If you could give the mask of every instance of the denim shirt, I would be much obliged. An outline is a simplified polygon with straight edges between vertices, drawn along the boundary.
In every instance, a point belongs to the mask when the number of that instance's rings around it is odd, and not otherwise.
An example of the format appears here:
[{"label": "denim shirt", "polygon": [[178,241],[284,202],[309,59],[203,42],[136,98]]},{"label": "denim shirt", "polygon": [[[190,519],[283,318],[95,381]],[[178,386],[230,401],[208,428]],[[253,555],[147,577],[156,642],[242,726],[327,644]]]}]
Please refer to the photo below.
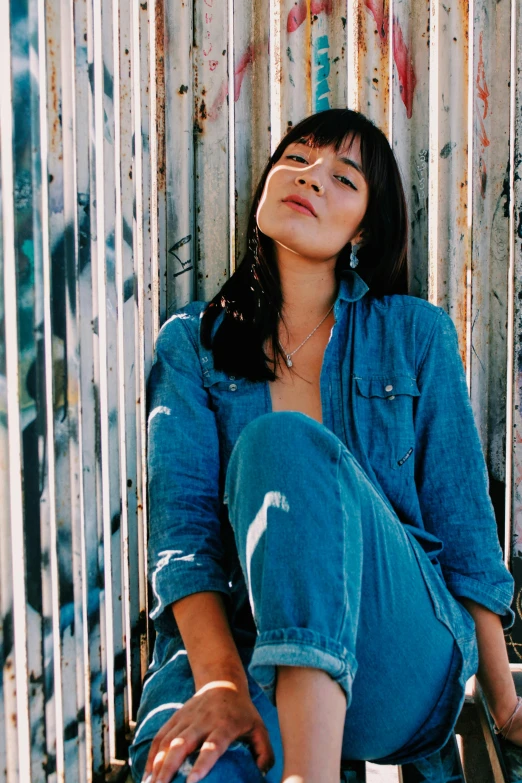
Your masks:
[{"label": "denim shirt", "polygon": [[[323,423],[348,447],[405,528],[414,547],[439,619],[451,629],[460,651],[455,678],[461,687],[447,697],[455,721],[464,696],[465,681],[476,671],[478,661],[473,619],[457,599],[467,596],[501,616],[503,629],[512,627],[514,581],[503,561],[494,513],[488,490],[487,470],[471,406],[455,326],[445,310],[415,296],[393,294],[376,299],[357,272],[350,270],[341,280],[333,312],[335,320],[324,355],[320,381]],[[214,368],[212,352],[202,346],[199,334],[201,315],[207,303],[196,301],[177,311],[160,331],[149,382],[148,457],[150,505],[149,573],[155,601],[151,613],[157,631],[168,636],[180,636],[169,604],[194,592],[214,590],[225,594],[231,625],[238,646],[254,646],[255,628],[227,514],[223,486],[230,454],[243,428],[253,419],[272,410],[269,383],[230,376]],[[405,763],[399,756],[392,763]]]}]

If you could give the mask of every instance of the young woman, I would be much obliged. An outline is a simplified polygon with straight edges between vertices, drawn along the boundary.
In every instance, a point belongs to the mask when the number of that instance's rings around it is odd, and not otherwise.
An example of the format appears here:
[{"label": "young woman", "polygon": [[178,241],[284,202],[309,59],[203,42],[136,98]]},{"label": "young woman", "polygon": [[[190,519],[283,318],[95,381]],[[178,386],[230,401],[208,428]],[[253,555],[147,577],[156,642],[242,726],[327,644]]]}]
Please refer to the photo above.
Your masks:
[{"label": "young woman", "polygon": [[248,250],[237,270],[210,303],[194,302],[178,311],[161,329],[149,386],[150,575],[155,604],[151,613],[157,633],[153,660],[145,681],[131,756],[134,780],[233,783],[267,780],[276,783],[338,783],[341,757],[401,764],[427,757],[446,744],[462,706],[466,680],[477,671],[496,723],[510,739],[522,745],[522,717],[509,668],[503,632],[513,624],[513,579],[503,564],[481,446],[475,425],[453,322],[443,309],[406,293],[407,212],[398,167],[386,137],[361,113],[335,108],[306,118],[288,133],[269,160],[255,195],[248,227]]}]

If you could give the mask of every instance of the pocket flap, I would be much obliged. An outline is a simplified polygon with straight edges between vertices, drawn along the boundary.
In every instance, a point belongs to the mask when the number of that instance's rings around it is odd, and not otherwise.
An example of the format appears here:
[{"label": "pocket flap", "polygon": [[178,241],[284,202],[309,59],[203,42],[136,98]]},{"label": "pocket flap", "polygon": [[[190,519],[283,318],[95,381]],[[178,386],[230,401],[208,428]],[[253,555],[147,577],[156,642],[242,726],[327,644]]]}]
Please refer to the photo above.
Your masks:
[{"label": "pocket flap", "polygon": [[390,376],[355,377],[358,391],[362,396],[369,397],[377,397],[386,398],[402,394],[413,396],[420,396],[420,392],[415,378],[407,375],[388,375]]}]

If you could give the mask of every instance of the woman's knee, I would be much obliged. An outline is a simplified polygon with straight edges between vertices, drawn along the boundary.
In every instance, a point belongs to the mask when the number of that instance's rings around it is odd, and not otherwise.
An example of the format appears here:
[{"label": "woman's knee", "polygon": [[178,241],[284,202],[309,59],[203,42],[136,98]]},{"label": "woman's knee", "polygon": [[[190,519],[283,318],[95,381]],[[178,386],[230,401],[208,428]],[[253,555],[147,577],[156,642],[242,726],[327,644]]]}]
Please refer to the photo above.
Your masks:
[{"label": "woman's knee", "polygon": [[329,456],[334,463],[338,460],[342,444],[336,436],[323,425],[305,414],[295,411],[273,412],[258,417],[244,427],[234,447],[228,465],[226,484],[227,495],[234,497],[234,489],[247,482],[253,482],[258,485],[264,476],[282,478],[287,472],[298,478],[309,477],[314,465],[314,457],[317,456],[317,462],[324,466]]},{"label": "woman's knee", "polygon": [[243,456],[252,453],[257,460],[260,456],[264,459],[268,456],[282,452],[285,456],[291,451],[298,453],[302,452],[303,448],[309,453],[315,447],[323,451],[332,449],[338,454],[340,442],[336,435],[322,424],[304,413],[296,411],[283,411],[279,412],[263,414],[247,424],[242,431],[232,453],[232,458],[237,450]]},{"label": "woman's knee", "polygon": [[[256,765],[250,750],[244,743],[237,741],[232,744],[218,760],[212,769],[204,778],[205,783],[256,783],[267,782]],[[145,783],[143,775],[152,740],[141,745],[131,753],[131,770],[134,783]],[[197,751],[186,758],[171,783],[183,783],[193,767],[198,755]]]}]

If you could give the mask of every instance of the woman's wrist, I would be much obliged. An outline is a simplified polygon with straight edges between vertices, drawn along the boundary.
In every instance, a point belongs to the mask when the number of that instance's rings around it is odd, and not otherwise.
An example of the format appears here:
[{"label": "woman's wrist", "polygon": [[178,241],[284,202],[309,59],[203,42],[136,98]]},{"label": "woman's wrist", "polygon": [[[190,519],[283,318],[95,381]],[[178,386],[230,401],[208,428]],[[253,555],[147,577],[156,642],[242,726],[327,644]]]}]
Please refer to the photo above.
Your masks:
[{"label": "woman's wrist", "polygon": [[212,682],[223,681],[229,682],[239,690],[248,690],[248,683],[245,671],[238,657],[238,661],[227,659],[220,661],[216,661],[209,664],[198,666],[195,672],[193,671],[196,692],[205,686]]},{"label": "woman's wrist", "polygon": [[[511,698],[504,703],[495,707],[488,706],[495,725],[497,729],[501,729],[506,725],[517,709],[519,702],[516,693]],[[520,707],[516,716],[517,719],[522,719],[522,709]]]},{"label": "woman's wrist", "polygon": [[229,681],[239,688],[248,688],[247,677],[239,653],[230,628],[222,596],[219,592],[203,591],[186,596],[172,604],[172,609],[184,643],[197,690],[213,681]]}]

